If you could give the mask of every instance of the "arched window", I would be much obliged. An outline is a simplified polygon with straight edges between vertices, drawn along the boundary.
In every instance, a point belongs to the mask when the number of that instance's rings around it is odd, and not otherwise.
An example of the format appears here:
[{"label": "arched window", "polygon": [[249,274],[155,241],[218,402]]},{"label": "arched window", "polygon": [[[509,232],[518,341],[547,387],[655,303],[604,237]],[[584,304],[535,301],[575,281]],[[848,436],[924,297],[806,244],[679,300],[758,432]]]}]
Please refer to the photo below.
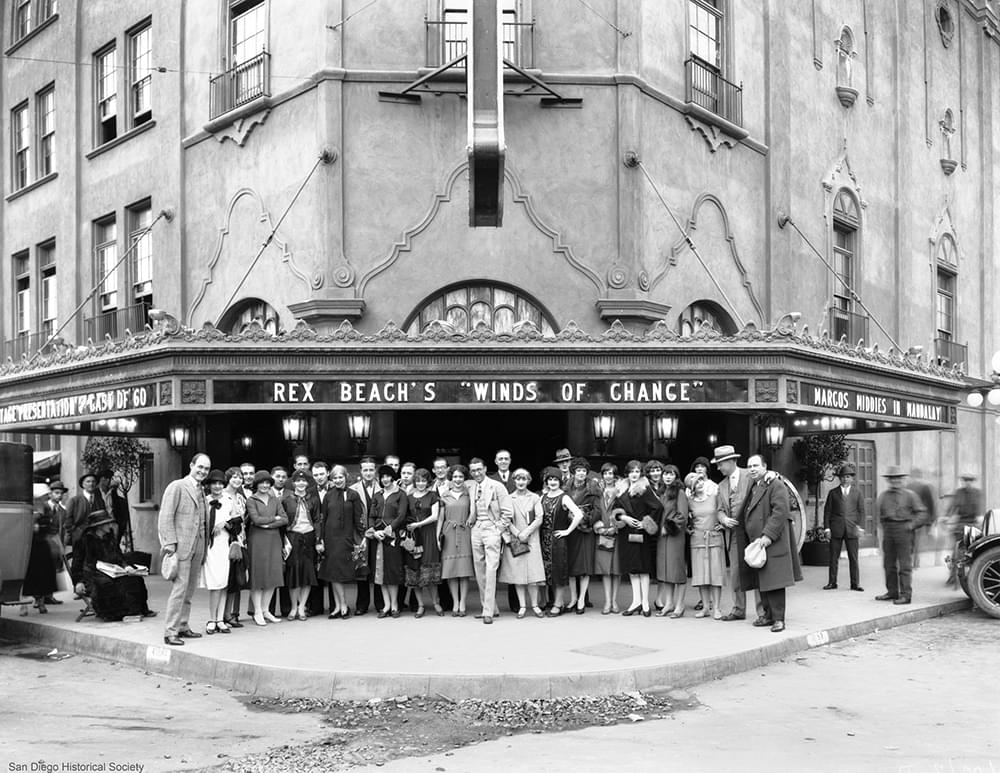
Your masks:
[{"label": "arched window", "polygon": [[218,327],[221,331],[233,334],[243,333],[255,319],[267,333],[275,335],[280,331],[279,318],[276,310],[264,301],[256,298],[243,300],[228,310],[221,318]]},{"label": "arched window", "polygon": [[938,242],[937,250],[936,327],[938,339],[942,341],[955,341],[955,322],[957,271],[957,249],[953,236],[947,233],[942,235]]},{"label": "arched window", "polygon": [[848,27],[844,27],[836,43],[838,57],[837,72],[837,86],[852,87],[852,60],[855,56],[853,35],[851,31]]},{"label": "arched window", "polygon": [[835,274],[831,326],[834,340],[838,340],[846,335],[848,342],[855,343],[867,335],[867,322],[863,316],[855,314],[855,296],[859,259],[860,212],[857,200],[848,189],[843,188],[838,191],[833,204],[833,266]]},{"label": "arched window", "polygon": [[531,321],[546,335],[554,335],[554,325],[550,316],[532,298],[512,287],[496,284],[470,284],[448,288],[428,300],[410,315],[405,327],[408,333],[417,334],[433,321],[442,321],[453,327],[456,331],[465,333],[473,330],[481,322],[497,333],[510,333],[518,322]]},{"label": "arched window", "polygon": [[701,300],[690,305],[682,311],[678,318],[678,333],[685,336],[689,336],[702,327],[706,322],[722,335],[733,335],[737,332],[736,326],[731,317],[723,308],[713,301]]}]

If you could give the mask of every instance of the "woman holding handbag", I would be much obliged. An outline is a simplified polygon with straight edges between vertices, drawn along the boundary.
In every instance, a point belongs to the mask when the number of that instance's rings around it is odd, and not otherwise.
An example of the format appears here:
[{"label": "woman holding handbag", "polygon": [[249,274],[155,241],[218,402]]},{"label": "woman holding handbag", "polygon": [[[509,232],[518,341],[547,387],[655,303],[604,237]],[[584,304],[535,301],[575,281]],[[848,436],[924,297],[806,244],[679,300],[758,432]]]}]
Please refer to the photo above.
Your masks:
[{"label": "woman holding handbag", "polygon": [[593,528],[595,536],[595,575],[601,576],[605,600],[602,614],[619,613],[617,600],[620,584],[621,574],[616,535],[617,531],[617,524],[612,512],[614,501],[622,491],[621,482],[617,475],[617,466],[609,462],[601,466],[602,487],[600,499],[596,502],[598,510],[595,514]]},{"label": "woman holding handbag", "polygon": [[254,622],[259,626],[265,626],[268,622],[277,623],[281,620],[269,611],[275,589],[284,585],[283,568],[283,541],[279,528],[287,526],[288,521],[279,499],[271,494],[273,480],[269,472],[263,469],[254,475],[252,486],[253,492],[247,500],[248,534],[247,542],[249,563],[249,582],[254,609]]},{"label": "woman holding handbag", "polygon": [[291,605],[287,620],[307,620],[306,607],[312,587],[317,584],[316,571],[316,546],[320,504],[319,498],[310,494],[307,488],[312,479],[306,472],[296,470],[290,478],[292,493],[281,498],[281,505],[289,524],[285,534],[290,547],[284,566],[284,580],[288,590]]},{"label": "woman holding handbag", "polygon": [[241,591],[248,587],[248,575],[246,561],[246,497],[243,490],[243,476],[239,467],[230,467],[225,472],[227,483],[223,493],[230,501],[231,511],[230,520],[235,522],[229,532],[229,572],[223,619],[228,628],[242,628],[243,624],[238,619]]},{"label": "woman holding handbag", "polygon": [[575,531],[569,536],[567,545],[570,581],[570,596],[569,607],[575,608],[576,614],[584,614],[586,597],[591,576],[595,573],[595,537],[593,531],[593,520],[598,509],[597,501],[602,497],[598,483],[589,476],[591,470],[589,462],[581,457],[574,457],[570,464],[570,481],[567,487],[567,493],[583,513],[583,518]]},{"label": "woman holding handbag", "polygon": [[406,533],[405,528],[409,512],[407,496],[397,484],[395,468],[383,464],[377,471],[381,490],[375,494],[373,512],[376,525],[372,536],[378,541],[374,574],[374,583],[381,586],[384,605],[377,615],[380,619],[389,616],[396,618],[400,617],[398,593],[399,586],[406,582],[401,542]]},{"label": "woman holding handbag", "polygon": [[710,605],[714,619],[721,619],[721,589],[724,573],[723,537],[722,528],[718,520],[717,495],[709,493],[705,478],[697,473],[689,473],[685,479],[691,515],[691,525],[692,583],[698,587],[702,603],[702,609],[696,612],[695,617],[708,617]]},{"label": "woman holding handbag", "polygon": [[528,550],[518,555],[514,554],[510,542],[506,544],[500,565],[498,581],[514,585],[519,604],[518,619],[525,618],[529,602],[535,617],[543,617],[544,613],[538,603],[538,587],[545,584],[545,570],[542,557],[539,533],[543,518],[540,496],[527,490],[532,478],[526,469],[520,468],[512,473],[515,487],[511,497],[513,511],[511,533],[528,546]]},{"label": "woman holding handbag", "polygon": [[[621,571],[630,577],[633,597],[630,607],[622,612],[623,616],[630,616],[641,610],[642,615],[648,618],[651,614],[649,595],[651,573],[655,570],[657,528],[662,512],[662,504],[650,488],[648,480],[643,474],[643,464],[637,460],[631,460],[626,466],[628,488],[616,498],[614,505],[618,526],[618,541]],[[652,533],[643,525],[651,522],[654,526]]]},{"label": "woman holding handbag", "polygon": [[444,612],[438,597],[438,586],[441,581],[441,556],[438,538],[439,504],[437,492],[429,487],[431,483],[431,474],[426,468],[418,468],[413,473],[413,489],[408,493],[409,507],[412,518],[406,528],[412,536],[413,550],[406,558],[406,585],[416,593],[418,608],[414,617],[421,618],[425,615],[425,590],[438,616],[443,616]]}]

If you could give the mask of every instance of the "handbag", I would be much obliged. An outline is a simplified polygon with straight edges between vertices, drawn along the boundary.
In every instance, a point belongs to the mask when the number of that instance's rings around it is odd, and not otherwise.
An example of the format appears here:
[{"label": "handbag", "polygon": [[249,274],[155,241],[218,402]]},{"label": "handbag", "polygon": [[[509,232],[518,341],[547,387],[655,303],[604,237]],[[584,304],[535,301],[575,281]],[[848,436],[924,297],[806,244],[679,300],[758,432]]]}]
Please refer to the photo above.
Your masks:
[{"label": "handbag", "polygon": [[761,569],[765,564],[767,559],[766,550],[759,540],[755,540],[746,547],[744,554],[744,559],[748,566],[755,569]]},{"label": "handbag", "polygon": [[243,556],[243,549],[239,541],[232,541],[229,546],[229,560],[232,561],[242,560]]},{"label": "handbag", "polygon": [[654,519],[649,516],[644,516],[642,520],[642,528],[647,534],[654,535],[658,534],[659,528]]},{"label": "handbag", "polygon": [[615,538],[612,536],[604,534],[598,534],[597,549],[602,551],[613,552],[615,547]]},{"label": "handbag", "polygon": [[164,580],[172,581],[177,577],[179,568],[177,554],[175,552],[168,554],[164,553],[161,559],[160,573]]},{"label": "handbag", "polygon": [[368,556],[368,548],[367,537],[352,549],[352,559],[354,564],[355,576],[359,579],[367,579],[369,573]]},{"label": "handbag", "polygon": [[521,540],[518,536],[511,534],[508,543],[511,553],[514,557],[530,552],[530,546],[528,541]]},{"label": "handbag", "polygon": [[627,535],[628,543],[644,543],[644,535],[640,533],[631,533]]}]

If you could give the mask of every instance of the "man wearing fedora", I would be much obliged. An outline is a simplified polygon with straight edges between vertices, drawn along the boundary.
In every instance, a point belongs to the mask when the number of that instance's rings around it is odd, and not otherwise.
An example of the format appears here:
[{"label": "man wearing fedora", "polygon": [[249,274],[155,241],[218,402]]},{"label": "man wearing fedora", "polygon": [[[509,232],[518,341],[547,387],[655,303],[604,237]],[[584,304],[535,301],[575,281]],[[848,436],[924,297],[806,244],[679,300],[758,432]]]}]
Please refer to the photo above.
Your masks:
[{"label": "man wearing fedora", "polygon": [[849,462],[841,465],[836,474],[840,480],[840,485],[828,493],[824,509],[824,528],[830,540],[829,573],[828,581],[823,590],[836,589],[840,555],[842,546],[846,545],[849,563],[850,589],[856,591],[863,591],[859,581],[858,547],[865,517],[863,496],[858,486],[854,485],[856,478],[856,467]]},{"label": "man wearing fedora", "polygon": [[64,542],[67,546],[72,546],[81,538],[88,518],[91,512],[99,511],[105,509],[103,501],[96,491],[98,476],[91,472],[85,472],[78,480],[80,491],[71,498],[67,504],[68,517],[65,531]]},{"label": "man wearing fedora", "polygon": [[211,469],[211,460],[206,454],[198,453],[191,460],[188,474],[184,478],[170,482],[163,493],[158,520],[159,539],[165,555],[177,554],[178,570],[167,601],[164,640],[167,645],[182,646],[185,638],[200,638],[201,634],[191,630],[189,623],[191,600],[198,581],[205,554],[207,521],[206,500],[202,486]]},{"label": "man wearing fedora", "polygon": [[[733,604],[731,611],[722,617],[724,621],[744,620],[746,616],[746,592],[740,580],[740,568],[746,543],[743,529],[739,517],[753,482],[747,470],[738,466],[740,456],[732,445],[723,445],[715,448],[712,462],[723,476],[717,495],[719,523],[724,527],[725,558],[730,581]],[[764,616],[764,610],[758,594],[755,594],[758,619]]]},{"label": "man wearing fedora", "polygon": [[[952,494],[949,505],[943,517],[951,538],[952,543],[956,544],[962,539],[965,526],[974,524],[982,513],[982,492],[974,486],[976,475],[970,472],[966,472],[961,475],[962,485]],[[947,585],[957,585],[956,565],[953,560],[949,565],[950,569]]]},{"label": "man wearing fedora", "polygon": [[569,485],[571,479],[570,464],[574,457],[568,448],[559,448],[556,453],[553,462],[559,469],[562,475],[562,485],[564,489]]},{"label": "man wearing fedora", "polygon": [[[59,564],[62,564],[67,536],[68,518],[67,510],[62,500],[68,489],[60,479],[49,484],[49,500],[43,504],[43,513],[52,525],[60,549]],[[58,605],[64,602],[50,595],[45,597],[44,603]]]},{"label": "man wearing fedora", "polygon": [[911,583],[913,530],[921,523],[925,509],[917,496],[903,485],[906,474],[899,466],[891,465],[883,475],[887,480],[889,488],[878,496],[876,505],[883,534],[882,550],[886,584],[886,592],[875,597],[879,601],[891,601],[896,605],[910,604],[912,595]]}]

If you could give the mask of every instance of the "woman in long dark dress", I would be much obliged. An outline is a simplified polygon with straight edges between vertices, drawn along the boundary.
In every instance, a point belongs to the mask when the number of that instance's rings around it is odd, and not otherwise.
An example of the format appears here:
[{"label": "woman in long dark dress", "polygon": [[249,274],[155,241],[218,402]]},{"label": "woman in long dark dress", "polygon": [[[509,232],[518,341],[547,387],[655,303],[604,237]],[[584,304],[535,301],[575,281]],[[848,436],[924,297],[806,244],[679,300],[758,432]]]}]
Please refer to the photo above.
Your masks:
[{"label": "woman in long dark dress", "polygon": [[399,617],[398,598],[398,587],[406,581],[401,543],[406,534],[405,528],[409,512],[408,500],[405,493],[397,485],[395,469],[388,465],[382,465],[377,473],[382,490],[375,494],[373,513],[376,524],[373,535],[378,542],[374,578],[375,584],[381,585],[384,606],[378,613],[378,618]]},{"label": "woman in long dark dress", "polygon": [[[77,594],[87,600],[88,606],[81,615],[93,614],[106,621],[120,621],[126,616],[140,615],[144,617],[150,617],[156,614],[148,608],[148,594],[142,577],[138,575],[134,567],[126,566],[125,558],[120,549],[117,528],[114,518],[103,509],[91,512],[81,526],[82,533],[74,543],[71,574],[74,580]],[[97,562],[103,562],[121,567],[126,574],[112,578],[97,568]]]},{"label": "woman in long dark dress", "polygon": [[633,459],[626,466],[628,489],[618,496],[615,501],[616,518],[620,526],[617,537],[620,556],[620,570],[629,575],[633,593],[632,604],[622,614],[629,617],[641,609],[642,615],[648,618],[651,614],[649,596],[650,576],[655,568],[656,534],[650,534],[643,527],[643,520],[648,517],[658,524],[663,506],[650,488],[648,481],[643,475],[643,464]]},{"label": "woman in long dark dress", "polygon": [[271,493],[272,477],[265,469],[253,475],[253,492],[247,500],[248,535],[247,542],[250,573],[249,582],[254,609],[254,622],[260,626],[281,621],[269,611],[274,590],[284,584],[283,571],[282,540],[279,528],[287,526],[288,520],[278,498]]},{"label": "woman in long dark dress", "polygon": [[569,585],[569,607],[575,607],[576,614],[584,614],[586,597],[591,577],[595,572],[595,536],[593,532],[593,519],[599,512],[598,504],[601,494],[597,482],[589,477],[591,468],[588,461],[580,456],[571,460],[570,469],[571,478],[566,492],[583,513],[583,518],[578,526],[567,538]]},{"label": "woman in long dark dress", "polygon": [[594,518],[595,546],[595,574],[601,576],[605,600],[602,614],[620,613],[617,601],[620,584],[621,574],[619,565],[618,544],[616,537],[617,523],[611,514],[614,501],[621,492],[616,465],[610,462],[602,465],[601,471],[602,481],[601,498],[598,502],[599,514]]},{"label": "woman in long dark dress", "polygon": [[567,590],[570,578],[569,567],[568,537],[576,530],[585,515],[572,499],[561,488],[562,473],[557,467],[547,467],[542,471],[543,491],[541,497],[542,515],[547,514],[552,525],[551,562],[551,577],[554,590],[553,604],[547,615],[555,618],[561,614],[564,604],[564,595]]},{"label": "woman in long dark dress", "polygon": [[341,465],[335,465],[331,471],[332,488],[327,491],[320,509],[317,550],[324,556],[318,572],[319,581],[331,583],[334,601],[328,619],[346,619],[350,617],[350,608],[347,602],[345,585],[355,583],[358,577],[353,553],[362,543],[366,526],[366,514],[359,493],[347,486],[347,469]]},{"label": "woman in long dark dress", "polygon": [[[59,542],[59,526],[55,523],[50,511],[46,509],[35,513],[33,532],[28,563],[22,586],[22,596],[34,596],[34,606],[42,615],[48,612],[45,602],[46,597],[51,597],[57,590],[56,574],[61,567],[62,548]],[[26,612],[25,606],[22,613]]]},{"label": "woman in long dark dress", "polygon": [[681,481],[678,468],[674,465],[663,465],[654,459],[645,466],[651,487],[663,506],[657,543],[656,566],[655,574],[659,587],[656,604],[659,611],[657,616],[682,617],[684,610],[684,598],[687,586],[687,562],[685,556],[685,547],[688,517],[688,499]]},{"label": "woman in long dark dress", "polygon": [[291,609],[287,620],[307,620],[306,608],[309,595],[316,582],[316,526],[319,519],[319,499],[309,494],[307,487],[312,478],[304,472],[297,471],[291,476],[292,492],[291,496],[286,495],[281,501],[289,525],[285,532],[291,548],[285,561],[284,578],[289,594]]},{"label": "woman in long dark dress", "polygon": [[419,605],[414,617],[421,618],[425,612],[425,588],[438,616],[443,616],[444,612],[438,597],[438,586],[441,581],[441,556],[438,539],[439,506],[437,493],[429,489],[431,474],[426,468],[416,469],[413,476],[413,489],[408,495],[410,514],[410,520],[406,527],[414,542],[414,552],[405,556],[406,585],[414,590]]}]

